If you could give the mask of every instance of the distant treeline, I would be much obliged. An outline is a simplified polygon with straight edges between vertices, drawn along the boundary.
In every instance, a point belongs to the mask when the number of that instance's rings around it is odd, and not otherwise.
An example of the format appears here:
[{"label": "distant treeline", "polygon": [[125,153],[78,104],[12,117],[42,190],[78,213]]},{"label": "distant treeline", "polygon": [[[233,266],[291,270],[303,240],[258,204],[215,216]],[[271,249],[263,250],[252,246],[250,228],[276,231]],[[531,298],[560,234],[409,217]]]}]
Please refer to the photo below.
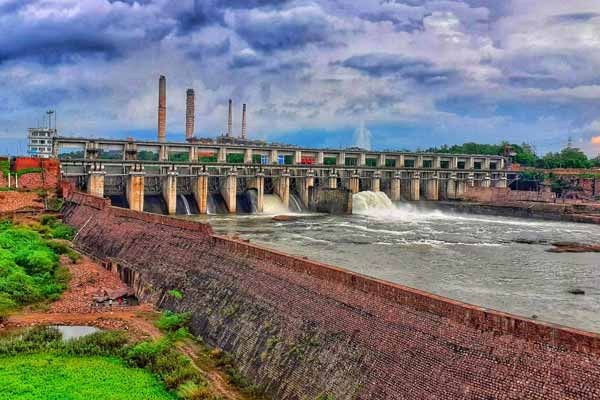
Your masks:
[{"label": "distant treeline", "polygon": [[525,166],[548,169],[559,168],[582,168],[587,169],[595,167],[600,167],[600,156],[590,160],[579,148],[567,147],[556,153],[551,152],[546,154],[542,157],[538,156],[530,145],[525,143],[520,145],[504,143],[495,145],[491,144],[467,143],[460,145],[433,147],[426,150],[426,152],[431,152],[455,154],[474,154],[497,155],[504,155],[506,145],[509,144],[511,152],[516,153],[513,158],[513,161]]}]

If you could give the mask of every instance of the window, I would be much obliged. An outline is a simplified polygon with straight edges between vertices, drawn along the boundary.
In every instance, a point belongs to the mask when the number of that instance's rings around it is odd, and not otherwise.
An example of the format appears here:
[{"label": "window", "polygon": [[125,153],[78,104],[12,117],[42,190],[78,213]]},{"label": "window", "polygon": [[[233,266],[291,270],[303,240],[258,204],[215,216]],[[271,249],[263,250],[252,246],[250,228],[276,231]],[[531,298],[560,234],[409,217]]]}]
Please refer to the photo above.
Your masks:
[{"label": "window", "polygon": [[405,167],[408,168],[414,168],[415,166],[415,160],[409,159],[405,159],[404,164]]},{"label": "window", "polygon": [[423,168],[432,168],[433,166],[433,161],[431,160],[423,160]]},{"label": "window", "polygon": [[337,161],[337,158],[335,157],[324,157],[324,165],[336,165]]},{"label": "window", "polygon": [[367,158],[365,163],[367,164],[365,165],[372,167],[376,167],[377,165],[377,159],[375,158]]},{"label": "window", "polygon": [[385,166],[388,167],[395,167],[396,165],[396,160],[394,159],[386,159],[385,162]]},{"label": "window", "polygon": [[441,160],[440,162],[440,166],[442,169],[446,169],[450,168],[450,161],[446,160]]},{"label": "window", "polygon": [[482,169],[482,163],[480,162],[474,162],[474,168],[475,170],[479,170]]},{"label": "window", "polygon": [[346,158],[345,161],[345,165],[348,166],[356,166],[357,164],[357,159],[355,158]]},{"label": "window", "polygon": [[490,169],[492,170],[496,170],[497,168],[497,163],[495,162],[490,162]]},{"label": "window", "polygon": [[457,168],[459,169],[463,169],[463,171],[466,167],[466,162],[464,161],[458,161],[457,164]]}]

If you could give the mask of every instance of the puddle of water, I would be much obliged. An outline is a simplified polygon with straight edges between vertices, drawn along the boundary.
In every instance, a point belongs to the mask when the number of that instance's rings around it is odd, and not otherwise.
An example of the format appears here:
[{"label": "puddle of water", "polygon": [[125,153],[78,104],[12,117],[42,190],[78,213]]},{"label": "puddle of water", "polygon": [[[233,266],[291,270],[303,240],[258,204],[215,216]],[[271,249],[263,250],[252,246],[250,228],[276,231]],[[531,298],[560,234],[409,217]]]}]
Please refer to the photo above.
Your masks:
[{"label": "puddle of water", "polygon": [[54,327],[60,331],[64,341],[68,340],[75,339],[95,333],[101,330],[97,328],[92,326],[71,326],[59,325]]}]

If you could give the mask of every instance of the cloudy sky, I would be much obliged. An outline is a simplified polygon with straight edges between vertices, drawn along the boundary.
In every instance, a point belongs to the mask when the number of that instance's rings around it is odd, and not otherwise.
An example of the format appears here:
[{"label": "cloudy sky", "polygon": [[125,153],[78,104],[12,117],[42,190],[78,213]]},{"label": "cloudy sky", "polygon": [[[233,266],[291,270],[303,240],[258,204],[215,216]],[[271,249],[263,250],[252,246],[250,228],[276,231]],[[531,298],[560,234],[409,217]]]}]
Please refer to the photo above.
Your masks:
[{"label": "cloudy sky", "polygon": [[0,0],[0,153],[23,151],[26,128],[37,125],[48,108],[57,109],[59,131],[66,135],[154,138],[156,134],[157,76],[167,75],[168,109],[168,136],[175,141],[184,137],[185,88],[194,87],[197,98],[196,120],[198,136],[215,136],[225,130],[227,98],[233,98],[236,110],[234,129],[238,132],[241,103],[248,103],[250,136],[263,139],[335,147],[353,145],[358,127],[364,122],[370,132],[374,149],[416,148],[473,141],[495,143],[504,140],[532,143],[540,153],[561,149],[570,135],[578,146],[595,155],[600,147],[600,111],[600,1],[582,0],[227,0],[149,0],[127,1],[93,0]]}]

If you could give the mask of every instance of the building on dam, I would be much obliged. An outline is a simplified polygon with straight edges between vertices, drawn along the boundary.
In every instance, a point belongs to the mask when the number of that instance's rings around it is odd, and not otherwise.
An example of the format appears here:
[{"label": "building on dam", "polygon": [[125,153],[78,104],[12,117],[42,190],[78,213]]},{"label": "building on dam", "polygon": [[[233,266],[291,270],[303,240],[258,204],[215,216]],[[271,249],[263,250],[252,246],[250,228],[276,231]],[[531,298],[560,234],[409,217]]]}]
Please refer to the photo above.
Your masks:
[{"label": "building on dam", "polygon": [[305,148],[248,139],[247,104],[242,105],[241,133],[236,138],[233,131],[233,102],[229,100],[226,132],[213,140],[195,137],[195,95],[192,88],[186,91],[185,142],[168,142],[166,135],[167,99],[165,77],[161,76],[159,81],[157,141],[102,139],[57,136],[53,139],[52,152],[60,161],[63,179],[71,180],[78,189],[98,196],[110,198],[114,205],[141,211],[150,211],[173,215],[215,212],[263,212],[265,194],[276,194],[285,205],[298,209],[347,212],[351,210],[351,194],[363,191],[384,191],[392,201],[447,200],[459,198],[468,186],[507,187],[507,159],[501,156],[441,154],[416,152],[372,151],[359,148],[336,149]]}]

